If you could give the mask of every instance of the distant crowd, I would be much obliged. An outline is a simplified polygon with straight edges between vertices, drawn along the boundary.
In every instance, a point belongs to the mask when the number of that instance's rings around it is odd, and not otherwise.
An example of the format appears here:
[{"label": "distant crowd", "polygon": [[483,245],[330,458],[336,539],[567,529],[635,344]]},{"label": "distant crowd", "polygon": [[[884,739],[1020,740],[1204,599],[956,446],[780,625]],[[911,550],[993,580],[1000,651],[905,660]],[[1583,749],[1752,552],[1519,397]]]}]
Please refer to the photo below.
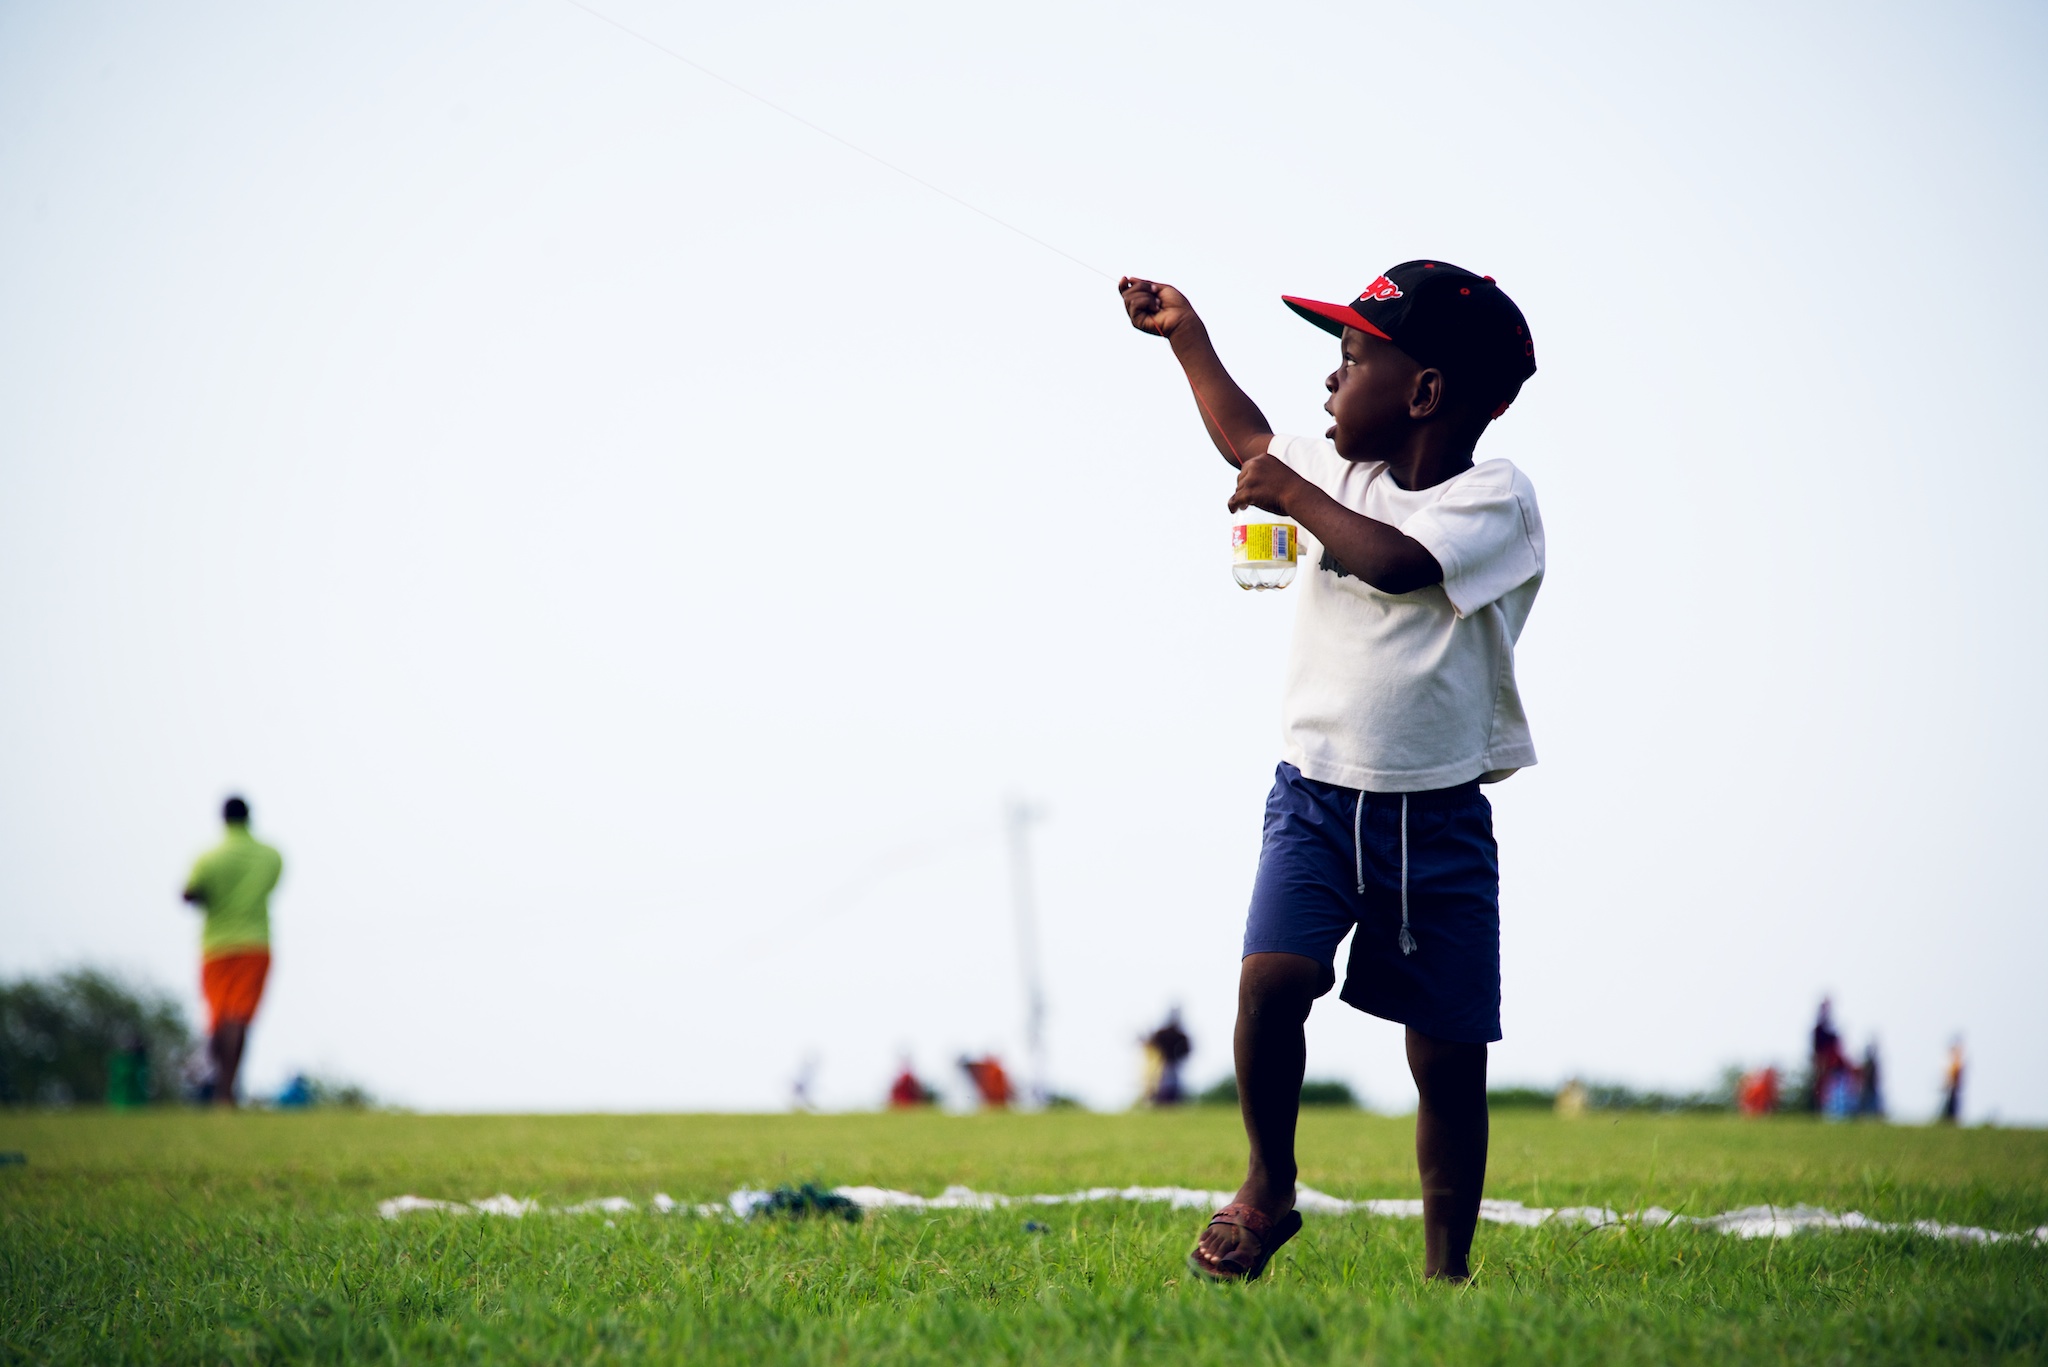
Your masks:
[{"label": "distant crowd", "polygon": [[[1834,1023],[1831,999],[1822,999],[1811,1034],[1810,1058],[1805,1079],[1789,1090],[1775,1065],[1744,1073],[1736,1089],[1736,1106],[1744,1115],[1761,1116],[1792,1108],[1818,1114],[1829,1120],[1884,1119],[1887,1113],[1877,1042],[1870,1041],[1860,1061],[1852,1060]],[[1944,1078],[1944,1093],[1939,1119],[1954,1124],[1960,1119],[1964,1061],[1961,1037],[1951,1041]]]}]

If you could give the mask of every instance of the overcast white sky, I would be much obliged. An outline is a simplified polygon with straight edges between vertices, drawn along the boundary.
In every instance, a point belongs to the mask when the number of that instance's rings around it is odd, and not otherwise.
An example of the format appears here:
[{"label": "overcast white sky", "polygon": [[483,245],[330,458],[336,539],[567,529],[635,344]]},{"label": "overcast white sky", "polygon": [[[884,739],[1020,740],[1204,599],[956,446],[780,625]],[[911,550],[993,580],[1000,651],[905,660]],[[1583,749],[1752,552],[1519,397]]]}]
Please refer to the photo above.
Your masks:
[{"label": "overcast white sky", "polygon": [[[1126,329],[1111,285],[558,0],[487,4],[5,4],[0,31],[0,973],[105,964],[196,998],[196,927],[175,892],[233,790],[286,855],[273,978],[249,1066],[259,1089],[313,1066],[423,1109],[778,1107],[808,1054],[825,1104],[873,1105],[901,1049],[942,1080],[962,1049],[1017,1051],[1023,1018],[998,821],[1006,793],[1035,800],[1054,1084],[1104,1106],[1133,1095],[1138,1034],[1178,1001],[1197,1040],[1196,1082],[1225,1072],[1238,942],[1277,741],[1278,669],[1294,603],[1232,586],[1221,525],[1228,487],[1165,348]],[[1540,492],[1552,562],[1518,659],[1542,763],[1493,791],[1504,871],[1505,1032],[1493,1076],[1703,1086],[1725,1063],[1797,1062],[1817,998],[1831,991],[1853,1047],[1880,1040],[1897,1113],[1931,1113],[1947,1037],[1967,1035],[1972,1116],[2048,1121],[2048,931],[2042,912],[2043,361],[2048,359],[2048,14],[2037,5],[844,5],[591,2],[623,23],[1089,262],[1181,284],[1276,425],[1315,432],[1334,344],[1277,303],[1281,292],[1345,299],[1389,263],[1430,255],[1496,275],[1530,316],[1542,369],[1480,451],[1521,464]],[[1396,1030],[1327,999],[1312,1021],[1311,1074],[1349,1077],[1380,1107],[1412,1105]]]}]

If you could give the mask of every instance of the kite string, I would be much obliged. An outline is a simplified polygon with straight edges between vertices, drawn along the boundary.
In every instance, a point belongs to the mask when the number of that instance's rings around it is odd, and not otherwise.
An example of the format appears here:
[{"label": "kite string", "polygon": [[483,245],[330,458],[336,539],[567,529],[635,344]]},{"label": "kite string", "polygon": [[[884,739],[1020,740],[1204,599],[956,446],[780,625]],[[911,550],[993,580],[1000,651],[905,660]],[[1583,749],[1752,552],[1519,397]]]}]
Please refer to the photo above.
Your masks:
[{"label": "kite string", "polygon": [[[1059,247],[801,115],[578,0],[564,0],[572,6],[818,134],[832,140],[895,173],[1102,278],[1113,279],[1117,277]],[[1243,461],[1227,429],[1215,415],[1190,376],[1190,387],[1199,406],[1222,438],[1234,464],[1241,466]]]},{"label": "kite string", "polygon": [[[1207,403],[1191,373],[1187,378],[1194,398],[1211,425],[1224,442],[1233,464],[1242,469],[1243,459],[1231,438],[1228,430]],[[1171,339],[1155,320],[1154,326],[1155,334],[1161,336],[1171,347]]]},{"label": "kite string", "polygon": [[821,135],[830,139],[930,191],[948,199],[974,213],[1102,278],[1115,279],[1113,275],[1014,224],[773,101],[578,0],[564,0],[569,4],[749,98]]}]

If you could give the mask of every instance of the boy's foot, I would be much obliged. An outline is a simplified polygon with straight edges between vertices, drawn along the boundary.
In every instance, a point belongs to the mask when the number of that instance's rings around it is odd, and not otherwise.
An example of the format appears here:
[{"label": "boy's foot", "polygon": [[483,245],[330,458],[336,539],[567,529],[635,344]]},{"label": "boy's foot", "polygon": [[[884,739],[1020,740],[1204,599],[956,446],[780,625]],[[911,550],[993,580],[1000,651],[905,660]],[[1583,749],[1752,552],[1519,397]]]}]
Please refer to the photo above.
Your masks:
[{"label": "boy's foot", "polygon": [[1274,1253],[1301,1228],[1301,1216],[1290,1206],[1271,1212],[1247,1202],[1237,1201],[1223,1207],[1213,1217],[1188,1259],[1191,1271],[1208,1279],[1223,1281],[1249,1281],[1258,1278]]}]

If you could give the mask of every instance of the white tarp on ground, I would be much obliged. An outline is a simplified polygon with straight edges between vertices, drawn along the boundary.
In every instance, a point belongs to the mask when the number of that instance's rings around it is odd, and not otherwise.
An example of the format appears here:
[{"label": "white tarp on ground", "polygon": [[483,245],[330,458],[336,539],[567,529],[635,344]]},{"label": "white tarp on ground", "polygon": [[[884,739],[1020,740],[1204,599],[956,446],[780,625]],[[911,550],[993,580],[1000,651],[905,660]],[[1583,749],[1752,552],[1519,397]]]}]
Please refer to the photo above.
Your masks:
[{"label": "white tarp on ground", "polygon": [[[1652,1228],[1690,1226],[1745,1238],[1778,1237],[1817,1230],[1915,1234],[1954,1241],[1985,1243],[2014,1241],[2048,1245],[2048,1226],[2012,1233],[1924,1220],[1900,1223],[1877,1221],[1857,1212],[1837,1214],[1815,1206],[1752,1206],[1708,1216],[1688,1216],[1655,1206],[1625,1215],[1605,1207],[1533,1208],[1516,1201],[1484,1200],[1479,1218],[1492,1223],[1525,1227],[1549,1224],[1592,1227],[1630,1225]],[[1175,1209],[1215,1209],[1229,1202],[1235,1193],[1170,1186],[1097,1187],[1068,1193],[1012,1196],[951,1185],[934,1198],[870,1186],[842,1186],[833,1190],[865,1210],[987,1210],[1017,1206],[1046,1206],[1119,1200],[1165,1204]],[[465,1203],[403,1195],[378,1203],[379,1214],[388,1220],[419,1211],[518,1217],[543,1211],[538,1202],[500,1195]],[[1421,1218],[1420,1199],[1343,1200],[1304,1186],[1297,1189],[1297,1208],[1307,1214],[1330,1215],[1362,1214],[1385,1218]],[[689,1210],[703,1216],[748,1218],[771,1201],[770,1192],[740,1188],[721,1203],[686,1205],[658,1192],[646,1208],[657,1215]],[[552,1214],[622,1214],[640,1209],[631,1199],[615,1196],[545,1209]]]}]

